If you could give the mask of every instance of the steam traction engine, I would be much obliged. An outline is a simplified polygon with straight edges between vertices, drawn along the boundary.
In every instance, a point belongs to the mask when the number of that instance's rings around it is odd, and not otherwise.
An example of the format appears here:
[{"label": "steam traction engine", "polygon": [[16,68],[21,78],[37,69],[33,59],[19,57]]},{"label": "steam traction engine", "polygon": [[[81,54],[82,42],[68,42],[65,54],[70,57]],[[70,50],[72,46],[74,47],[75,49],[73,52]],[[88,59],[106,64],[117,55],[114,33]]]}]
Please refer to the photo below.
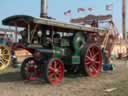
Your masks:
[{"label": "steam traction engine", "polygon": [[77,25],[67,23],[59,22],[54,20],[43,18],[37,18],[29,16],[23,15],[18,15],[14,16],[11,16],[3,20],[2,24],[12,26],[16,26],[24,29],[25,30],[21,31],[22,38],[21,42],[23,43],[25,47],[24,48],[33,54],[32,57],[29,57],[24,60],[21,67],[21,76],[25,79],[31,80],[35,80],[39,78],[44,78],[45,81],[49,83],[56,84],[61,82],[64,76],[64,72],[81,73],[82,73],[91,77],[97,77],[100,72],[102,65],[102,57],[100,45],[98,42],[101,38],[97,38],[99,33],[108,32],[108,30],[92,27],[88,27]]}]

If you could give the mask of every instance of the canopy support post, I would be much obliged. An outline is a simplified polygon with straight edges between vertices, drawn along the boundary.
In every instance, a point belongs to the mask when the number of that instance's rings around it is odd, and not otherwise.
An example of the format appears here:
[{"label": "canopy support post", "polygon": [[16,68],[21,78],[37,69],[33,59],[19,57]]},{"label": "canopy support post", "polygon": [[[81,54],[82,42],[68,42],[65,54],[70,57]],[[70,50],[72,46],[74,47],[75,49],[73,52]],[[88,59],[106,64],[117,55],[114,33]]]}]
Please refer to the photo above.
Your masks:
[{"label": "canopy support post", "polygon": [[27,28],[28,30],[27,29],[28,39],[28,43],[30,43],[30,25],[29,23],[27,27],[29,28]]},{"label": "canopy support post", "polygon": [[15,31],[15,42],[17,42],[17,33],[18,31],[17,24],[15,24],[16,28],[15,26],[16,33]]}]

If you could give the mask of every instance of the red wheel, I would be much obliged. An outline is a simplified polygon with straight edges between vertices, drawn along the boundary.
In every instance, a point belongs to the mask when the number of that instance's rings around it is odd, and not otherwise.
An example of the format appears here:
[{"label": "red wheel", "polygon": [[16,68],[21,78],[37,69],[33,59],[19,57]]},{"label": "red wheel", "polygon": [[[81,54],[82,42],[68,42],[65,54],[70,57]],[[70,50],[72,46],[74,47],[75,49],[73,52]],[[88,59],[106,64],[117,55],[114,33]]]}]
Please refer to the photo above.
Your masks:
[{"label": "red wheel", "polygon": [[100,49],[97,45],[93,44],[89,44],[91,45],[85,45],[82,51],[82,58],[81,56],[82,62],[83,67],[84,65],[84,70],[87,74],[88,75],[91,77],[96,77],[100,72],[102,65],[102,57]]},{"label": "red wheel", "polygon": [[45,64],[44,70],[45,70],[44,74],[44,78],[46,81],[46,82],[54,84],[57,84],[61,82],[64,76],[64,66],[62,62],[60,61],[62,60],[56,59],[51,59],[48,64]]},{"label": "red wheel", "polygon": [[21,75],[23,79],[28,80],[36,80],[41,76],[41,72],[39,70],[36,62],[33,57],[28,57],[30,58],[25,59],[22,64],[21,69]]}]

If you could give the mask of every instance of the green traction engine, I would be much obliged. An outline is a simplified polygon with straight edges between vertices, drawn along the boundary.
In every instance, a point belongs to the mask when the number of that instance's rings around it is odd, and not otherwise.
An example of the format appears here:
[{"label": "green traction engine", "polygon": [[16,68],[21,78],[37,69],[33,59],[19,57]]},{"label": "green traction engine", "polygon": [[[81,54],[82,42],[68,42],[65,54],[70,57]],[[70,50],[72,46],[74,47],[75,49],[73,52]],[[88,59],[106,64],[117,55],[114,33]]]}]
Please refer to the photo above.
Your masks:
[{"label": "green traction engine", "polygon": [[71,73],[78,73],[87,75],[91,77],[96,77],[100,72],[102,65],[102,56],[100,46],[98,43],[99,39],[96,37],[98,37],[98,33],[103,32],[107,32],[108,30],[96,28],[94,27],[88,27],[67,23],[59,22],[55,20],[43,18],[39,18],[23,15],[14,15],[16,16],[11,16],[7,18],[6,18],[1,22],[5,25],[14,26],[18,27],[15,29],[20,30],[22,37],[23,38],[19,41],[24,44],[24,48],[26,49],[33,54],[31,57],[27,57],[22,63],[21,70],[21,75],[23,79],[32,80],[36,80],[42,78],[47,82],[49,83],[56,84],[61,82],[64,76],[64,72]]}]

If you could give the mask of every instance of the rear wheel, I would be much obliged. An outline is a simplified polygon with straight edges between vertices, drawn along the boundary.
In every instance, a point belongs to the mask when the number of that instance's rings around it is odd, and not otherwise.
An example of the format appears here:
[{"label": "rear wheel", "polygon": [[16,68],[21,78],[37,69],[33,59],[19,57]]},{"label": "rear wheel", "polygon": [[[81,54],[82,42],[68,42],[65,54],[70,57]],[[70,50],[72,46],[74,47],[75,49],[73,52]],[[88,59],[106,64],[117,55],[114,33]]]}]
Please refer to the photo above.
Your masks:
[{"label": "rear wheel", "polygon": [[96,44],[87,44],[89,45],[85,45],[82,50],[81,53],[81,60],[82,68],[85,68],[83,69],[86,74],[91,77],[95,77],[100,73],[102,65],[102,57],[100,49]]},{"label": "rear wheel", "polygon": [[57,84],[61,82],[64,76],[64,65],[61,60],[54,58],[55,59],[51,59],[48,63],[49,64],[44,64],[44,73],[43,71],[44,75],[44,78],[46,82],[53,84]]},{"label": "rear wheel", "polygon": [[29,58],[26,58],[23,62],[21,66],[21,75],[23,79],[28,80],[37,80],[41,75],[41,73],[38,67],[36,60],[32,57],[27,57]]}]

